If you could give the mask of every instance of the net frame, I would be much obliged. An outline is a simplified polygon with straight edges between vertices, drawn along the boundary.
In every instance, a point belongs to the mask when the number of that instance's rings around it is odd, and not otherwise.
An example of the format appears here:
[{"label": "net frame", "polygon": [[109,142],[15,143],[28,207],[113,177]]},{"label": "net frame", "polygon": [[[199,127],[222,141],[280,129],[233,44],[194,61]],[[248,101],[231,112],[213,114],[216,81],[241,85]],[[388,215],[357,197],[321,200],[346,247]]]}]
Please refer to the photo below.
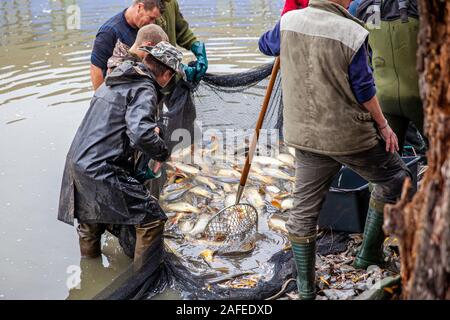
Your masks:
[{"label": "net frame", "polygon": [[247,203],[240,203],[224,208],[211,218],[203,233],[209,241],[223,241],[224,244],[231,245],[235,243],[245,241],[253,235],[257,233],[258,221],[258,213],[255,207]]}]

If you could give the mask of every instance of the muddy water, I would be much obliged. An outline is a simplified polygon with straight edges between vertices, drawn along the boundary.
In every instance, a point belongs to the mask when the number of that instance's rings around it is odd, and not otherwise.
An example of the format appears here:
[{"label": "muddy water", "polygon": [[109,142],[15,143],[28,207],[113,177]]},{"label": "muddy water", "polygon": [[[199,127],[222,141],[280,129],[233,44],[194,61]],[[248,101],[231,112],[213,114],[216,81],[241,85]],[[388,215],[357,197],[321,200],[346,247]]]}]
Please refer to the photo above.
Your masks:
[{"label": "muddy water", "polygon": [[[112,237],[104,240],[104,254],[101,259],[80,264],[76,233],[73,227],[61,223],[56,220],[60,184],[65,157],[74,134],[88,107],[92,92],[89,79],[89,59],[93,40],[97,29],[104,21],[127,6],[128,0],[89,1],[83,0],[49,1],[39,0],[5,0],[0,2],[0,223],[0,299],[40,299],[91,298],[129,266],[129,261]],[[277,20],[283,1],[255,0],[230,1],[226,0],[179,0],[182,10],[200,39],[207,43],[211,72],[234,72],[244,70],[270,60],[257,51],[257,39],[261,32],[269,28]],[[67,7],[75,4],[81,8],[80,30],[68,30],[67,21],[70,17],[66,12]],[[82,270],[82,285],[80,289],[80,266]],[[161,298],[177,297],[171,294]]]}]

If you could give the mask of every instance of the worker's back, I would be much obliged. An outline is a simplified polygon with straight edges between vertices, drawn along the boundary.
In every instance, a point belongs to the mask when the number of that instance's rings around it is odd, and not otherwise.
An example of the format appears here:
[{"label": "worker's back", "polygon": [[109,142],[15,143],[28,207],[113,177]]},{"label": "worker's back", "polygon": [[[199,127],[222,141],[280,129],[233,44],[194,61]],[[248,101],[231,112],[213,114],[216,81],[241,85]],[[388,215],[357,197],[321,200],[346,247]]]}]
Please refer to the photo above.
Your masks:
[{"label": "worker's back", "polygon": [[129,160],[133,153],[137,149],[155,157],[167,152],[165,145],[154,131],[156,124],[155,116],[157,103],[156,90],[153,79],[143,71],[136,70],[137,66],[130,62],[124,62],[107,77],[105,83],[96,92],[92,100],[91,105],[77,132],[68,154],[64,171],[58,214],[58,219],[72,225],[75,218],[86,223],[90,222],[112,224],[140,224],[150,216],[163,219],[165,215],[150,198],[148,192],[143,185],[133,178],[133,161]]},{"label": "worker's back", "polygon": [[130,123],[136,122],[136,126],[141,125],[138,119],[130,119],[128,104],[141,102],[148,104],[153,102],[149,99],[154,99],[155,109],[156,105],[157,93],[152,79],[135,74],[131,63],[124,63],[106,78],[106,83],[99,88],[92,99],[91,105],[76,134],[68,155],[69,160],[74,166],[74,170],[84,172],[98,177],[98,170],[111,165],[117,165],[126,168],[130,165],[127,161],[134,151],[131,147],[133,143],[128,134]]},{"label": "worker's back", "polygon": [[353,58],[366,41],[369,32],[342,7],[330,2],[310,1],[310,7],[286,13],[281,20],[281,63],[283,76],[285,133],[285,138],[288,144],[303,150],[330,155],[345,155],[364,151],[377,144],[377,134],[370,115],[361,108],[350,86],[348,72]]}]

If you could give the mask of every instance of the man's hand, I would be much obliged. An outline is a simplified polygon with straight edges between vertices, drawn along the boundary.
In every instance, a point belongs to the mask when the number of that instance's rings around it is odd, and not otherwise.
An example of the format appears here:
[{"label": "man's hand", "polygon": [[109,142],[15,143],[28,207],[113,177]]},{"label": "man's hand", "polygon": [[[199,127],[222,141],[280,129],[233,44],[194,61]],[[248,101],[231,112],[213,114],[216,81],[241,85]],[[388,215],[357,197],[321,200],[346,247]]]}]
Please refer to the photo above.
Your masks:
[{"label": "man's hand", "polygon": [[165,140],[166,138],[166,129],[167,129],[165,125],[163,124],[162,120],[159,120],[157,123],[157,127],[155,129],[155,133],[157,133],[161,139]]},{"label": "man's hand", "polygon": [[389,125],[382,111],[378,100],[376,96],[373,96],[372,98],[363,104],[364,108],[370,112],[373,118],[377,125],[379,131],[382,137],[386,143],[386,151],[393,153],[399,150],[398,142],[398,138]]},{"label": "man's hand", "polygon": [[188,65],[182,64],[182,66],[181,67],[184,72],[186,76],[186,80],[189,82],[193,82],[195,80],[196,72],[196,68],[187,66]]},{"label": "man's hand", "polygon": [[195,75],[195,79],[197,82],[201,80],[206,73],[206,72],[208,68],[208,62],[205,45],[203,42],[197,41],[192,45],[192,46],[191,50],[197,58],[197,62],[195,67],[196,71]]},{"label": "man's hand", "polygon": [[380,125],[378,128],[381,135],[384,140],[385,140],[386,144],[386,151],[389,152],[394,153],[399,151],[398,140],[398,138],[389,125],[386,120],[385,125],[380,127]]},{"label": "man's hand", "polygon": [[161,169],[162,165],[162,163],[158,161],[155,160],[153,170],[152,168],[153,173],[158,174]]}]

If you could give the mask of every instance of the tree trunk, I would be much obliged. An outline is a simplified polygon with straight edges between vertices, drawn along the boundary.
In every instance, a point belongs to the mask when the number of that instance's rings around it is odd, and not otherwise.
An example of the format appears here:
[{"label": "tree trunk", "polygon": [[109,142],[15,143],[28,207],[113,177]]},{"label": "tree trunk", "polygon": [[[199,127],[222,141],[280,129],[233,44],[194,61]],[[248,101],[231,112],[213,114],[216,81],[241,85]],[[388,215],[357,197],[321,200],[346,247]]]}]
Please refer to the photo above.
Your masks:
[{"label": "tree trunk", "polygon": [[421,94],[425,112],[425,131],[430,142],[430,149],[427,156],[429,167],[419,190],[411,202],[407,196],[408,183],[406,183],[401,202],[394,206],[387,206],[385,214],[385,229],[387,233],[397,236],[400,242],[401,268],[404,299],[450,299],[450,0],[418,0],[420,12],[421,29],[419,35],[418,67],[420,74]]}]

